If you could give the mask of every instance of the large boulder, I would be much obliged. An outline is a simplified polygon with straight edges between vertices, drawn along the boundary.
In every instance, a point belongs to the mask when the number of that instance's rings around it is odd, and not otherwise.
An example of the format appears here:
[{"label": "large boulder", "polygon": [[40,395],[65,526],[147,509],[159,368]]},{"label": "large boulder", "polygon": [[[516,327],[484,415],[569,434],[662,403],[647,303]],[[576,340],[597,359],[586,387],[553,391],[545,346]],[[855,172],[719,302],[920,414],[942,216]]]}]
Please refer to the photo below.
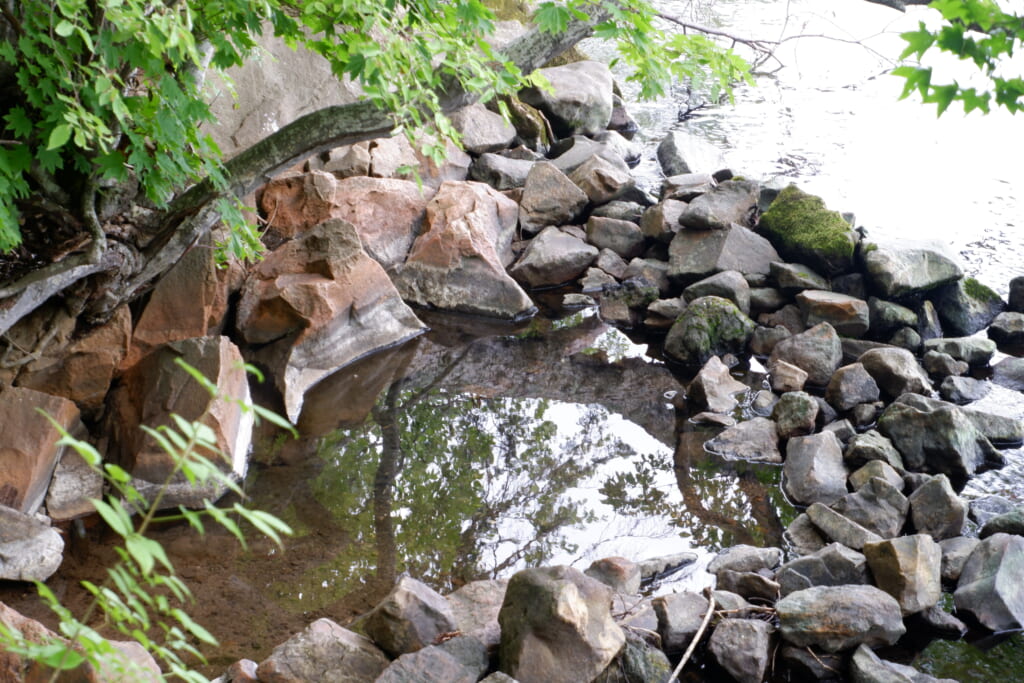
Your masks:
[{"label": "large boulder", "polygon": [[517,280],[532,288],[562,284],[578,277],[598,258],[599,250],[573,235],[556,227],[552,226],[544,229],[530,242],[527,248],[508,273]]},{"label": "large boulder", "polygon": [[784,478],[783,487],[787,495],[797,503],[807,505],[818,501],[827,505],[835,502],[847,493],[846,482],[848,473],[843,463],[842,446],[833,432],[822,432],[815,435],[791,438],[787,444],[786,457],[783,470]]},{"label": "large boulder", "polygon": [[519,217],[520,227],[529,234],[533,234],[548,226],[556,226],[570,223],[586,207],[588,200],[587,195],[561,171],[554,165],[548,162],[537,162],[530,170],[526,177],[521,200]]},{"label": "large boulder", "polygon": [[819,197],[802,192],[793,184],[781,191],[769,208],[761,217],[757,230],[767,237],[786,260],[804,263],[821,273],[831,276],[848,272],[853,269],[857,236],[839,213],[827,209]]},{"label": "large boulder", "polygon": [[987,327],[998,314],[1005,308],[1005,304],[998,294],[973,278],[964,278],[935,291],[930,298],[934,304],[944,331],[952,336],[969,336]]},{"label": "large boulder", "polygon": [[997,533],[983,540],[971,554],[962,570],[954,596],[954,600],[958,611],[968,614],[987,628],[998,631],[1020,628],[1024,623],[1024,582],[1020,581],[1024,573],[1024,536]]},{"label": "large boulder", "polygon": [[[142,424],[154,429],[173,423],[171,415],[175,414],[189,421],[203,418],[203,423],[213,432],[216,446],[226,459],[220,465],[238,479],[245,475],[253,425],[253,415],[238,404],[250,401],[249,387],[240,351],[226,336],[200,338],[171,343],[146,357],[125,374],[109,401],[108,430],[112,437],[108,455],[134,476],[133,485],[145,496],[152,500],[176,467],[174,459],[166,453],[154,438],[140,429]],[[192,483],[179,472],[161,498],[161,506],[168,507],[183,505],[202,508],[207,500],[214,501],[227,491],[221,482]],[[176,364],[179,358],[200,372],[219,389],[222,396],[216,398]]]},{"label": "large boulder", "polygon": [[419,650],[433,643],[439,635],[457,630],[458,625],[451,607],[444,597],[423,583],[408,576],[403,576],[386,596],[367,614],[363,623],[364,630],[382,650],[392,657]]},{"label": "large boulder", "polygon": [[907,393],[915,393],[931,397],[934,393],[930,380],[911,352],[896,347],[873,348],[861,354],[858,361],[875,381],[879,388],[894,398]]},{"label": "large boulder", "polygon": [[681,363],[694,365],[703,364],[713,356],[728,353],[740,354],[744,351],[756,325],[729,300],[715,296],[706,296],[692,301],[670,329],[665,341],[665,353]]},{"label": "large boulder", "polygon": [[461,108],[448,115],[452,125],[459,134],[462,146],[467,152],[477,155],[489,152],[496,152],[511,146],[516,134],[516,129],[499,114],[488,110],[482,103],[475,103]]},{"label": "large boulder", "polygon": [[732,224],[746,224],[749,215],[756,205],[760,186],[756,182],[737,180],[730,180],[722,183],[708,192],[695,197],[681,212],[678,221],[683,228],[702,230],[728,230]]},{"label": "large boulder", "polygon": [[934,606],[942,595],[941,578],[941,549],[934,539],[926,534],[917,534],[865,544],[863,551],[877,586],[896,598],[904,615],[913,614]]},{"label": "large boulder", "polygon": [[0,505],[0,580],[17,581],[45,581],[58,569],[63,559],[64,541],[58,530],[32,516],[20,512],[4,505]]},{"label": "large boulder", "polygon": [[841,342],[834,328],[829,323],[821,323],[801,333],[777,342],[768,360],[769,369],[779,360],[785,361],[802,369],[808,373],[808,382],[822,387],[828,384],[834,371],[839,367],[843,357]]},{"label": "large boulder", "polygon": [[881,297],[898,299],[914,293],[931,290],[941,285],[953,282],[962,277],[962,272],[954,257],[946,246],[937,242],[927,242],[893,239],[879,240],[873,238],[865,241],[862,246],[863,258],[869,281],[872,287]]},{"label": "large boulder", "polygon": [[551,123],[554,133],[559,137],[568,137],[575,134],[596,135],[607,128],[610,121],[613,107],[613,76],[608,67],[600,62],[585,60],[561,66],[540,69],[535,73],[547,79],[551,88],[530,87],[520,91],[519,96],[522,101],[541,110]]},{"label": "large boulder", "polygon": [[477,638],[490,647],[497,647],[500,641],[500,630],[498,619],[508,581],[504,579],[471,581],[445,597],[449,604],[460,632]]},{"label": "large boulder", "polygon": [[267,344],[256,354],[273,372],[277,386],[284,397],[286,415],[293,420],[298,419],[306,391],[318,382],[341,368],[370,353],[394,346],[423,333],[426,329],[403,301],[382,266],[365,254],[354,226],[340,219],[331,219],[281,246],[250,271],[239,303],[237,325],[244,339],[251,344]]},{"label": "large boulder", "polygon": [[276,647],[267,659],[260,663],[257,672],[259,681],[269,683],[362,683],[374,680],[388,667],[389,661],[385,654],[368,639],[344,628],[329,619],[322,618],[315,621],[303,631]]},{"label": "large boulder", "polygon": [[814,587],[792,593],[775,603],[782,635],[785,640],[802,647],[819,647],[829,652],[836,652],[864,644],[870,647],[894,644],[906,631],[898,602],[888,594],[876,587],[867,585],[846,585]]},{"label": "large boulder", "polygon": [[392,279],[405,300],[424,306],[432,306],[445,310],[506,319],[515,319],[531,314],[534,308],[531,300],[504,270],[514,258],[511,248],[519,211],[514,202],[486,185],[470,182],[445,182],[427,206],[424,232],[416,238],[406,262]]},{"label": "large boulder", "polygon": [[499,618],[502,633],[499,653],[500,669],[523,683],[573,683],[596,678],[622,649],[625,639],[622,629],[612,621],[610,609],[612,589],[570,567],[558,567],[523,569],[510,579]]},{"label": "large boulder", "polygon": [[870,403],[878,400],[880,395],[879,388],[877,384],[861,363],[854,363],[837,369],[829,381],[825,393],[825,398],[832,407],[841,412],[849,410],[861,403]]},{"label": "large boulder", "polygon": [[65,453],[71,449],[58,443],[61,437],[60,432],[40,411],[44,411],[62,428],[79,436],[82,431],[78,408],[70,400],[24,388],[7,386],[0,388],[0,425],[4,426],[3,442],[0,446],[0,504],[26,514],[33,514],[43,502],[55,468]]},{"label": "large boulder", "polygon": [[681,283],[689,283],[722,271],[732,270],[748,274],[768,274],[772,263],[780,260],[779,254],[767,239],[740,225],[733,225],[727,230],[698,230],[680,229],[671,239],[669,250],[669,278]]}]

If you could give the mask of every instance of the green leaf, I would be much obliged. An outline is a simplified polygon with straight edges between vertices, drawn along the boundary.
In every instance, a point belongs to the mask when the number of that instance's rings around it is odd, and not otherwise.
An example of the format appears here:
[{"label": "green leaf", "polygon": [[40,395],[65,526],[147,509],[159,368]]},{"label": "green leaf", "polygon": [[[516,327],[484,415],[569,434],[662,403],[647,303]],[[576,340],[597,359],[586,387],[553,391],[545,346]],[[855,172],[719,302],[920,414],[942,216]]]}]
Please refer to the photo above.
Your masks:
[{"label": "green leaf", "polygon": [[107,524],[116,533],[123,537],[127,537],[133,530],[130,518],[127,512],[119,506],[113,506],[99,499],[90,499],[96,510]]},{"label": "green leaf", "polygon": [[561,5],[550,2],[544,2],[539,6],[534,14],[534,21],[540,30],[547,33],[559,33],[565,31],[568,25],[571,15],[568,9]]},{"label": "green leaf", "polygon": [[59,148],[67,143],[71,136],[72,130],[70,124],[60,124],[53,129],[50,134],[47,150],[54,150]]},{"label": "green leaf", "polygon": [[55,27],[55,33],[60,36],[66,38],[71,35],[74,30],[74,25],[66,19],[62,19]]}]

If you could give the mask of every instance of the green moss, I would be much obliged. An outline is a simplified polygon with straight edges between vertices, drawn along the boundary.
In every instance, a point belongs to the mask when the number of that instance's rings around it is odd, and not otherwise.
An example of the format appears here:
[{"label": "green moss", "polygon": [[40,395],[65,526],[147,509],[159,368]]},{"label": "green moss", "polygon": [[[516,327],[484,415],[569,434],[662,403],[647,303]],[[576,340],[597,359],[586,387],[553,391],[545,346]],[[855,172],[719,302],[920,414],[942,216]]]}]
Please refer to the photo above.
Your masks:
[{"label": "green moss", "polygon": [[1001,299],[999,295],[990,288],[973,278],[968,277],[963,280],[963,289],[967,296],[975,300],[986,302],[993,302]]},{"label": "green moss", "polygon": [[856,238],[849,225],[838,212],[828,210],[821,198],[803,192],[794,185],[788,185],[779,195],[760,219],[759,228],[786,259],[806,264],[826,275],[840,274],[852,270]]}]

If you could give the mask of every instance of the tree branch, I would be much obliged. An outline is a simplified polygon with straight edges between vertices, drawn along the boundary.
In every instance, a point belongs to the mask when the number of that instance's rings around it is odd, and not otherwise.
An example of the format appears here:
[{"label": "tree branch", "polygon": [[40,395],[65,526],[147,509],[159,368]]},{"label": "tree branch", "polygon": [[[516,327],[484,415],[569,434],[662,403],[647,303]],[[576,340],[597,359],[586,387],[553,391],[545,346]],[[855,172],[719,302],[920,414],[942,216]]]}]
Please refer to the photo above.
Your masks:
[{"label": "tree branch", "polygon": [[723,30],[690,22],[671,15],[657,13],[657,17],[681,27],[685,30],[693,30],[705,34],[725,38],[736,44],[745,45],[758,53],[772,54],[772,46],[778,45],[778,41],[772,41],[742,37]]},{"label": "tree branch", "polygon": [[906,12],[906,5],[917,5],[921,6],[930,4],[931,0],[865,0],[868,2],[880,5],[903,12]]}]

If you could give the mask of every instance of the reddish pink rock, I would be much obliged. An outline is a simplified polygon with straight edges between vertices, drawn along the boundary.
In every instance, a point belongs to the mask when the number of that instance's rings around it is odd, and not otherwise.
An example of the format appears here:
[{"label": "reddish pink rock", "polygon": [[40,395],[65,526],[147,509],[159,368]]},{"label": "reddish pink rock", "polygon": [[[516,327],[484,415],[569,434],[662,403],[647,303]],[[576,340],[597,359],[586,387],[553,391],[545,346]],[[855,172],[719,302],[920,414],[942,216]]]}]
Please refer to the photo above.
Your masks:
[{"label": "reddish pink rock", "polygon": [[337,192],[337,181],[332,174],[319,171],[303,174],[285,174],[272,180],[257,193],[258,207],[268,223],[264,239],[268,246],[273,247],[330,218]]}]

